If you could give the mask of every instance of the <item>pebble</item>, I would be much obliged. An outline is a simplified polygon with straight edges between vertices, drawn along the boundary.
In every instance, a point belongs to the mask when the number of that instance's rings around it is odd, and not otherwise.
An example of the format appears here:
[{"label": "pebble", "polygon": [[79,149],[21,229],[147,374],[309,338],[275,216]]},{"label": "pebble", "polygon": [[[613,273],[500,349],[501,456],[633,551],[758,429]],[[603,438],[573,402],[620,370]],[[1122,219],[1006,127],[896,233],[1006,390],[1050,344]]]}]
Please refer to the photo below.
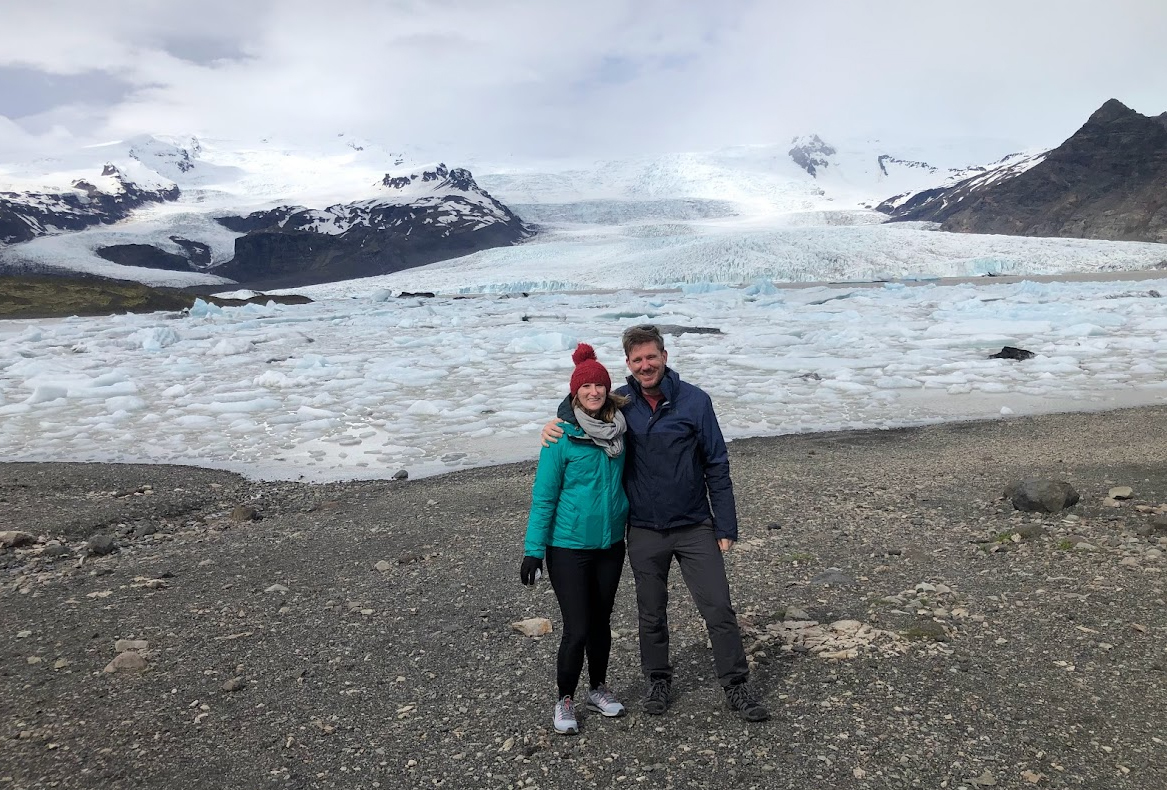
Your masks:
[{"label": "pebble", "polygon": [[284,594],[289,592],[289,588],[283,585],[276,583],[278,584],[273,584],[264,590],[265,593],[277,593]]},{"label": "pebble", "polygon": [[392,564],[385,560],[380,560],[375,564],[374,569],[378,571],[383,572],[391,570],[393,566]]},{"label": "pebble", "polygon": [[148,640],[118,639],[115,643],[115,650],[119,652],[134,651],[142,651],[150,649]]},{"label": "pebble", "polygon": [[245,688],[246,684],[242,677],[235,677],[226,681],[222,684],[221,689],[226,692],[235,692]]},{"label": "pebble", "polygon": [[549,618],[529,618],[524,620],[511,623],[512,629],[527,636],[533,637],[548,634],[552,632],[552,624]]}]

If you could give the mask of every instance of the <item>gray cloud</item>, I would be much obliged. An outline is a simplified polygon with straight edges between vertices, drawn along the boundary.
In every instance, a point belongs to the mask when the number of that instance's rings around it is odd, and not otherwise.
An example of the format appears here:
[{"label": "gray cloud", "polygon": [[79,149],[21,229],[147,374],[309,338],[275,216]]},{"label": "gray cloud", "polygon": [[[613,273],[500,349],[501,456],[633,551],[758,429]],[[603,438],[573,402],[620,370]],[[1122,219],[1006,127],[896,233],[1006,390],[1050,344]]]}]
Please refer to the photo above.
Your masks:
[{"label": "gray cloud", "polygon": [[[1167,110],[1167,5],[1158,0],[986,1],[970,5],[914,0],[794,2],[759,0],[596,0],[586,5],[537,0],[352,2],[325,11],[315,2],[202,3],[197,15],[177,6],[137,0],[99,4],[59,2],[8,10],[0,35],[0,74],[19,78],[0,93],[0,112],[29,134],[71,135],[80,141],[148,132],[311,140],[345,131],[386,143],[491,155],[603,154],[707,148],[740,143],[781,142],[798,133],[919,141],[952,136],[1001,137],[1003,146],[1053,145],[1066,137],[1112,95],[1144,113]],[[57,90],[35,90],[56,74]]]},{"label": "gray cloud", "polygon": [[104,72],[96,71],[62,75],[54,74],[27,67],[13,66],[0,66],[0,108],[7,117],[15,119],[38,115],[59,106],[87,103],[109,106],[122,102],[135,89],[132,84]]}]

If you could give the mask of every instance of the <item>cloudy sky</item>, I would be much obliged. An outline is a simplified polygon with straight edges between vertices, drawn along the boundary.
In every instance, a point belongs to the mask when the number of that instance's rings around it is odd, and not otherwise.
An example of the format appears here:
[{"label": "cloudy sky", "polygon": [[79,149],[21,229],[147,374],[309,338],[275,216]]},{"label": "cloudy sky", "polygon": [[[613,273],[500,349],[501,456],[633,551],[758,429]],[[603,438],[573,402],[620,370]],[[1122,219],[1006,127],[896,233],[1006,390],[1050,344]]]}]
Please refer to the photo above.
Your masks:
[{"label": "cloudy sky", "polygon": [[931,0],[553,0],[422,0],[325,2],[249,0],[174,3],[163,0],[0,0],[0,157],[144,133],[197,134],[246,139],[267,136],[306,142],[344,132],[392,145],[419,144],[495,156],[594,155],[711,148],[740,143],[780,142],[800,133],[917,141],[964,136],[995,137],[1018,147],[1056,144],[1075,130],[1095,108],[1111,96],[1148,115],[1167,111],[1167,2],[1161,0],[988,0],[966,4]]}]

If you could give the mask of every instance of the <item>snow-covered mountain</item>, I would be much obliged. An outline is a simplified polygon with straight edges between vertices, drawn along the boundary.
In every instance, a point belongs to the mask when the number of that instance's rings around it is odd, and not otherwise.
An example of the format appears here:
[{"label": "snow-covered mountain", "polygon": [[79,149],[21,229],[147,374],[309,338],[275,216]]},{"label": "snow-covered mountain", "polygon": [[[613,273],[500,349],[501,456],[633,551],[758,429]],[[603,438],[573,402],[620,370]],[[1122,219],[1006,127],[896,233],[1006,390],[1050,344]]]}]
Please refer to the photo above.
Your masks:
[{"label": "snow-covered mountain", "polygon": [[519,241],[531,234],[516,215],[477,185],[468,169],[410,164],[410,155],[342,136],[335,143],[310,150],[264,141],[254,143],[146,136],[19,165],[0,165],[0,229],[13,228],[0,247],[0,263],[5,270],[88,273],[165,285],[225,283],[229,280],[286,285],[339,277],[368,276]]},{"label": "snow-covered mountain", "polygon": [[1051,271],[1053,266],[1137,268],[1162,259],[1150,248],[1041,245],[929,232],[934,223],[882,228],[889,211],[927,200],[933,189],[996,183],[1041,161],[1041,153],[1005,157],[1000,141],[974,139],[910,145],[871,139],[829,139],[812,134],[789,142],[606,160],[503,161],[459,155],[456,168],[441,164],[442,154],[339,135],[310,148],[266,140],[141,137],[21,165],[0,165],[0,186],[13,198],[50,194],[88,198],[73,182],[96,179],[108,165],[137,185],[177,197],[147,201],[122,214],[107,213],[80,231],[61,222],[41,221],[31,239],[0,246],[0,268],[84,272],[163,285],[241,282],[262,289],[376,275],[406,290],[518,290],[675,285],[681,283],[845,279]]},{"label": "snow-covered mountain", "polygon": [[891,200],[880,207],[895,219],[940,222],[944,230],[971,233],[1000,233],[1016,235],[1167,242],[1167,212],[1162,197],[1167,187],[1167,113],[1154,117],[1145,116],[1111,98],[1089,117],[1085,124],[1059,146],[1041,154],[1004,160],[989,170],[944,188],[927,191],[903,200]]},{"label": "snow-covered mountain", "polygon": [[491,247],[512,245],[530,236],[532,231],[510,210],[478,186],[469,170],[438,165],[388,173],[382,178],[378,197],[316,209],[279,207],[240,217],[216,217],[220,224],[244,235],[235,241],[235,257],[215,270],[217,274],[261,288],[286,287],[372,276],[468,254]]},{"label": "snow-covered mountain", "polygon": [[988,165],[969,167],[951,170],[942,184],[921,190],[904,192],[887,199],[875,207],[878,211],[906,219],[922,218],[943,210],[952,204],[959,202],[989,186],[1012,178],[1025,172],[1043,161],[1049,151],[1042,150],[1010,154]]},{"label": "snow-covered mountain", "polygon": [[148,203],[177,200],[180,192],[176,185],[164,181],[141,167],[128,168],[106,163],[98,170],[76,174],[65,189],[49,184],[25,183],[23,189],[12,183],[0,185],[0,242],[7,244],[22,242],[48,234],[75,231],[99,224],[109,224],[125,219],[135,209]]}]

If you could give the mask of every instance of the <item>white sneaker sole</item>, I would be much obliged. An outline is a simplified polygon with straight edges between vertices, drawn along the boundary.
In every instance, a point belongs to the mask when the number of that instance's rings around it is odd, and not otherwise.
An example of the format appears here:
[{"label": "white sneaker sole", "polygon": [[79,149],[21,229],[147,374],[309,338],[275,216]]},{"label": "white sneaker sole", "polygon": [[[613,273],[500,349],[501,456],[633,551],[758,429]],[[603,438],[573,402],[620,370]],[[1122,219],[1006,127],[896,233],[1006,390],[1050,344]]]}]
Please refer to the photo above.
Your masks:
[{"label": "white sneaker sole", "polygon": [[606,711],[600,707],[589,702],[585,704],[586,709],[599,714],[605,717],[614,718],[623,716],[626,712],[626,708],[622,705],[619,710],[614,712],[610,712]]},{"label": "white sneaker sole", "polygon": [[579,731],[578,724],[562,728],[558,724],[554,724],[554,728],[557,733],[565,735],[571,735],[578,734]]}]

